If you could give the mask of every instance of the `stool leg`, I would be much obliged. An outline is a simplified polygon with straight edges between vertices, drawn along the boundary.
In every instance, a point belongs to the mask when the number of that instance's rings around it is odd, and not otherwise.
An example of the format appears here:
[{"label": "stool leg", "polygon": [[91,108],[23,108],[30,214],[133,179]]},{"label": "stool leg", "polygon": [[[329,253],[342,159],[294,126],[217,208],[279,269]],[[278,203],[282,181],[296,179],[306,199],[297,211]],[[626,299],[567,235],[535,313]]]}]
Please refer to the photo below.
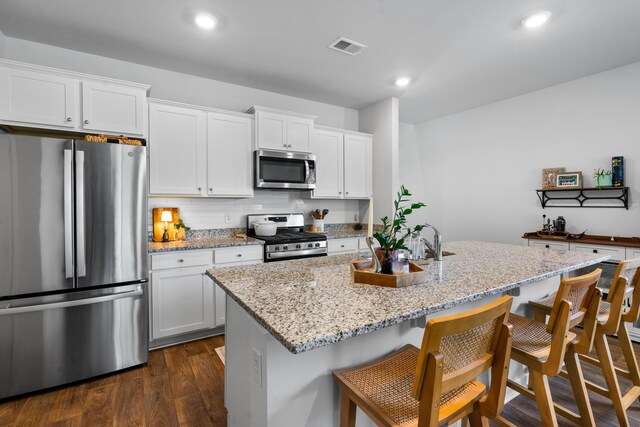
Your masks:
[{"label": "stool leg", "polygon": [[474,406],[473,411],[468,417],[470,427],[489,427],[489,422],[487,418],[481,415],[480,405],[477,402]]},{"label": "stool leg", "polygon": [[586,387],[578,356],[571,345],[569,346],[564,359],[565,363],[580,415],[581,421],[581,425],[585,427],[595,427],[595,422]]},{"label": "stool leg", "polygon": [[558,425],[547,377],[537,370],[530,369],[529,372],[531,385],[534,391],[543,426],[548,427],[557,427]]},{"label": "stool leg", "polygon": [[620,326],[618,330],[618,339],[620,343],[627,366],[631,376],[632,381],[634,386],[640,386],[640,372],[634,350],[624,321],[621,321]]},{"label": "stool leg", "polygon": [[347,393],[341,391],[340,416],[340,427],[355,427],[356,415],[356,406],[354,402],[350,399]]},{"label": "stool leg", "polygon": [[626,411],[623,405],[620,388],[607,341],[606,335],[597,333],[594,342],[600,364],[609,392],[619,423],[623,427],[629,426],[629,422]]}]

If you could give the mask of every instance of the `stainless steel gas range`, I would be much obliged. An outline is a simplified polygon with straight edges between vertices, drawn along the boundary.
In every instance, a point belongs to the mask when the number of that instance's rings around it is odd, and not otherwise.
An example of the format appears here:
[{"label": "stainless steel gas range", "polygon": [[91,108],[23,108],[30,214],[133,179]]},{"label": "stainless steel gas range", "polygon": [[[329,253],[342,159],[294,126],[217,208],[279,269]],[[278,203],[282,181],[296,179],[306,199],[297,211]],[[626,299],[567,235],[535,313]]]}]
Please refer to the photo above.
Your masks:
[{"label": "stainless steel gas range", "polygon": [[[317,233],[304,232],[304,217],[300,213],[289,214],[248,215],[247,220],[247,235],[265,241],[264,250],[264,261],[268,262],[311,257],[324,256],[328,254],[326,235]],[[277,233],[273,236],[257,236],[254,224],[259,222],[272,221],[277,223]]]}]

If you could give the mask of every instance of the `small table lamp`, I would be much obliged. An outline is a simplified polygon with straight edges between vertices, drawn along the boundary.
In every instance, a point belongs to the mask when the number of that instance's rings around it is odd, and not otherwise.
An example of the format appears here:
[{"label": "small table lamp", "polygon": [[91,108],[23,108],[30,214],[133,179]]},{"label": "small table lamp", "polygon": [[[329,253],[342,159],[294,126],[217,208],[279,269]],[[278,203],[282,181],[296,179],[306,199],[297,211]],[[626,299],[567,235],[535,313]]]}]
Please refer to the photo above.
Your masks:
[{"label": "small table lamp", "polygon": [[161,215],[161,219],[165,224],[165,229],[162,238],[162,242],[167,242],[169,241],[168,228],[168,222],[172,222],[172,212],[168,210],[164,210]]}]

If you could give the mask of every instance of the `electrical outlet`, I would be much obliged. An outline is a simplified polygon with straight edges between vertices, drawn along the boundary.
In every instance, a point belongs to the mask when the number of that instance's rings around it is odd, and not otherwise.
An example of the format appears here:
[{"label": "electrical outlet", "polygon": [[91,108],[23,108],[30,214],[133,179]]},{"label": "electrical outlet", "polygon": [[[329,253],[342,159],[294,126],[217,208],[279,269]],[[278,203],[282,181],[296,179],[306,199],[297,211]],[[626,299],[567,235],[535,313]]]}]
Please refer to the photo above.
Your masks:
[{"label": "electrical outlet", "polygon": [[229,224],[231,221],[231,214],[229,213],[225,213],[224,218],[225,223]]},{"label": "electrical outlet", "polygon": [[354,215],[354,222],[358,223],[359,221],[359,214],[357,213],[355,214]]},{"label": "electrical outlet", "polygon": [[255,383],[262,389],[262,358],[260,353],[254,348],[252,354],[252,376]]}]

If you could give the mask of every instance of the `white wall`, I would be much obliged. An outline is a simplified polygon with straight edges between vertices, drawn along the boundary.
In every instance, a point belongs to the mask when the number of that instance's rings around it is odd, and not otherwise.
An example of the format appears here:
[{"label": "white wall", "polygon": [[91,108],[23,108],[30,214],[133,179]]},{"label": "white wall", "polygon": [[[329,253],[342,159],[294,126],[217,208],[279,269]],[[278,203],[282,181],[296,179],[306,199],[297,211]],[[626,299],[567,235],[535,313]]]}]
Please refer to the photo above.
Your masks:
[{"label": "white wall", "polygon": [[[317,124],[358,131],[358,111],[350,109],[289,96],[156,68],[13,38],[6,37],[6,58],[15,60],[125,80],[151,84],[150,96],[158,98],[236,111],[244,111],[254,104],[309,114],[317,116]],[[327,223],[355,222],[361,218],[360,201],[322,201],[309,199],[307,194],[290,192],[257,191],[255,199],[163,198],[149,198],[149,219],[152,207],[178,207],[186,224],[194,229],[246,227],[246,213],[308,212],[314,209],[328,208],[330,212],[326,219]],[[4,46],[2,37],[0,32],[0,46]]]},{"label": "white wall", "polygon": [[409,218],[409,224],[414,225],[420,222],[427,222],[425,210],[429,208],[429,195],[425,193],[425,183],[422,171],[420,152],[415,125],[401,122],[399,125],[399,156],[398,179],[398,185],[403,185],[409,189],[412,194],[412,201],[426,203],[427,207],[414,212]]},{"label": "white wall", "polygon": [[6,38],[3,32],[0,29],[0,58],[4,58],[5,56],[5,40]]},{"label": "white wall", "polygon": [[[431,206],[427,213],[434,224],[440,227],[446,240],[474,239],[500,242],[521,243],[522,232],[540,230],[543,213],[555,219],[559,215],[566,217],[569,231],[580,232],[588,228],[591,234],[640,236],[640,176],[637,169],[640,156],[640,62],[630,65],[464,112],[420,124],[415,127],[419,144],[426,202]],[[632,206],[630,210],[597,208],[593,209],[558,208],[542,209],[534,190],[541,187],[541,170],[546,167],[566,167],[568,171],[583,171],[586,186],[591,186],[593,169],[600,167],[611,169],[611,156],[625,156],[625,184],[631,188]]]},{"label": "white wall", "polygon": [[386,216],[391,216],[393,209],[393,201],[399,188],[398,179],[399,149],[399,115],[397,98],[389,98],[359,110],[359,119],[360,131],[373,134],[373,167],[374,223],[380,223],[379,218]]}]

